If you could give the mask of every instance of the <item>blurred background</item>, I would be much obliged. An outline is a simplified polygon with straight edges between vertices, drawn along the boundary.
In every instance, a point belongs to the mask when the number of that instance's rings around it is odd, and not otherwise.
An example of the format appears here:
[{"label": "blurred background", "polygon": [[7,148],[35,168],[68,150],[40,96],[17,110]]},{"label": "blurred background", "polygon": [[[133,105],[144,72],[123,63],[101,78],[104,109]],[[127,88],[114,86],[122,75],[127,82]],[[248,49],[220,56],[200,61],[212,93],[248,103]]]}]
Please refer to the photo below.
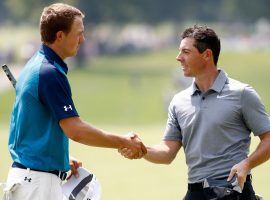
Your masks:
[{"label": "blurred background", "polygon": [[[100,128],[120,134],[124,134],[130,131],[136,131],[147,145],[156,144],[161,140],[167,117],[167,107],[173,95],[190,85],[191,79],[184,78],[179,66],[175,59],[178,51],[180,33],[187,27],[196,24],[207,25],[215,29],[221,39],[222,49],[218,66],[226,71],[231,77],[248,83],[256,89],[266,106],[266,110],[270,112],[270,96],[268,83],[270,71],[270,23],[269,0],[246,1],[242,0],[172,0],[168,1],[158,0],[70,0],[61,2],[71,4],[81,9],[85,14],[85,34],[86,40],[76,57],[67,60],[71,70],[68,74],[76,107],[82,118]],[[183,197],[187,188],[187,169],[182,149],[173,163],[167,166],[151,164],[143,160],[130,161],[121,157],[116,150],[88,147],[70,142],[71,154],[81,160],[86,168],[95,173],[101,183],[103,192],[103,200],[139,199],[144,200],[154,199],[159,200],[166,199],[175,200]],[[7,64],[17,78],[25,63],[40,46],[39,25],[39,17],[44,7],[57,1],[45,0],[0,0],[0,65]],[[4,182],[11,162],[7,147],[10,115],[15,95],[14,91],[4,73],[0,70],[0,182]],[[253,180],[255,191],[270,200],[269,184],[270,176],[270,161],[253,170]],[[255,149],[259,139],[252,137],[251,152]]]}]

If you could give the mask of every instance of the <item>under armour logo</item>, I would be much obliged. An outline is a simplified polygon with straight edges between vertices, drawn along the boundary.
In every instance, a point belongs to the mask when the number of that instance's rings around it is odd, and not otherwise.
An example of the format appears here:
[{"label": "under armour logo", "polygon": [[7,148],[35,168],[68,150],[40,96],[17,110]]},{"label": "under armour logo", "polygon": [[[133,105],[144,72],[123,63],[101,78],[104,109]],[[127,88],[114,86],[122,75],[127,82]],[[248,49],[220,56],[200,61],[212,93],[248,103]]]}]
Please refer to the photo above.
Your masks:
[{"label": "under armour logo", "polygon": [[66,112],[70,110],[72,110],[72,106],[70,104],[69,106],[65,106],[63,107]]},{"label": "under armour logo", "polygon": [[24,180],[25,181],[31,182],[32,179],[30,178],[25,177]]}]

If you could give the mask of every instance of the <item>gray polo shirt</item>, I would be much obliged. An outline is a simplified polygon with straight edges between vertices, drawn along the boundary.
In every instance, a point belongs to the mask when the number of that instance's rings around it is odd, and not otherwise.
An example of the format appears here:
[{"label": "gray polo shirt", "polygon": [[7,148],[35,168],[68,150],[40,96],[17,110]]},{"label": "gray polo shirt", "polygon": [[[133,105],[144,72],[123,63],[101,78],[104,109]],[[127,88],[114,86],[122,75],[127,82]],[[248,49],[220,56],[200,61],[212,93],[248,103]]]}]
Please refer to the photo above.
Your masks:
[{"label": "gray polo shirt", "polygon": [[255,137],[270,130],[270,119],[260,98],[253,88],[240,82],[227,77],[226,73],[220,69],[219,74],[211,88],[207,92],[203,93],[198,89],[195,83],[185,90],[175,95],[170,104],[168,114],[168,119],[164,137],[164,140],[171,140],[180,141],[183,146],[186,158],[186,162],[188,166],[188,182],[191,183],[199,182],[206,178],[223,178],[228,176],[233,165],[237,164],[248,156],[251,137],[250,136],[252,131]]}]

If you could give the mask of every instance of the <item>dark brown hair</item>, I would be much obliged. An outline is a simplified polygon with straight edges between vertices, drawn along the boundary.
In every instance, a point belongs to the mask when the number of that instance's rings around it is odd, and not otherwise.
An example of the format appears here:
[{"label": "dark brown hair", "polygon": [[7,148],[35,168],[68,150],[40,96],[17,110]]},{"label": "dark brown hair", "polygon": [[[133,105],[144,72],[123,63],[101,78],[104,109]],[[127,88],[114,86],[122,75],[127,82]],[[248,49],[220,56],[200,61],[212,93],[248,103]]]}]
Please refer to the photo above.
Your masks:
[{"label": "dark brown hair", "polygon": [[74,20],[76,16],[78,16],[84,18],[84,14],[78,9],[72,6],[65,4],[60,3],[56,3],[44,8],[40,20],[40,27],[41,41],[45,43],[49,43],[50,44],[54,42],[56,38],[56,34],[58,31],[62,31],[68,34],[70,30]]},{"label": "dark brown hair", "polygon": [[201,26],[195,25],[195,26],[187,28],[182,34],[181,37],[181,39],[188,38],[194,38],[195,40],[194,46],[197,48],[200,53],[204,52],[207,49],[211,49],[213,54],[214,62],[215,65],[217,65],[218,60],[220,52],[221,47],[220,42],[220,40],[214,30],[206,26]]}]

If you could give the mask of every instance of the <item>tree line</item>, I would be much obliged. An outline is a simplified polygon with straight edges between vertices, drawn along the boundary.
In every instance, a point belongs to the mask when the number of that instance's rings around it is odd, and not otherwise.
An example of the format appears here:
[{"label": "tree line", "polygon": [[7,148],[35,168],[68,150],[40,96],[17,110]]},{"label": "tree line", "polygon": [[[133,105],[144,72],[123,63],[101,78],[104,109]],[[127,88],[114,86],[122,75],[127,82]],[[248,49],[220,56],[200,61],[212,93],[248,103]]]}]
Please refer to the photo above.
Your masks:
[{"label": "tree line", "polygon": [[[70,4],[79,7],[86,15],[85,21],[89,23],[96,23],[96,24],[105,22],[114,23],[125,23],[129,22],[154,24],[166,21],[181,22],[189,20],[192,21],[199,21],[214,22],[218,21],[229,22],[239,21],[244,22],[251,23],[261,18],[270,19],[270,14],[269,10],[270,0],[258,0],[254,1],[240,0],[63,0],[61,2]],[[4,22],[8,21],[12,23],[33,23],[35,24],[39,22],[39,17],[42,11],[43,7],[50,4],[59,1],[45,0],[0,0],[0,22]]]}]

